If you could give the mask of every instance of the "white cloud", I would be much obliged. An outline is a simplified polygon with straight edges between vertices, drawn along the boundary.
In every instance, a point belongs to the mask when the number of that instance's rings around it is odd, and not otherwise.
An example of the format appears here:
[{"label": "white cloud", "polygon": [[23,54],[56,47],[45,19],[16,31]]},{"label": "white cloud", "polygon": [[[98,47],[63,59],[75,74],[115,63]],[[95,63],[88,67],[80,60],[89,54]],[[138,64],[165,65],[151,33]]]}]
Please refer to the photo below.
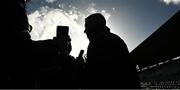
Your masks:
[{"label": "white cloud", "polygon": [[46,2],[51,3],[53,3],[57,1],[58,0],[46,0]]},{"label": "white cloud", "polygon": [[180,4],[180,0],[159,0],[161,1],[167,4],[167,5],[171,3],[176,4],[174,5]]},{"label": "white cloud", "polygon": [[95,3],[91,3],[87,9],[87,11],[91,14],[93,13],[97,13],[97,10],[95,8],[96,4]]},{"label": "white cloud", "polygon": [[86,9],[89,13],[90,14],[96,13],[100,13],[104,15],[106,19],[107,21],[111,15],[109,14],[111,13],[107,13],[106,10],[98,10],[94,7],[96,7],[96,4],[94,3],[90,3],[89,7]]},{"label": "white cloud", "polygon": [[[95,5],[96,4],[92,3],[86,8],[87,12],[82,12],[75,7],[74,7],[70,5],[69,7],[71,8],[70,10],[66,10],[61,7],[61,9],[59,8],[51,8],[47,6],[42,7],[28,15],[29,21],[33,28],[32,32],[30,33],[33,40],[39,40],[52,39],[56,34],[56,28],[58,25],[62,25],[69,26],[70,30],[70,36],[72,40],[71,42],[72,44],[72,48],[71,55],[75,56],[76,57],[81,49],[84,49],[86,52],[87,47],[89,42],[86,36],[83,31],[84,31],[84,22],[83,24],[85,17],[86,17],[91,14],[99,11],[100,12],[105,16],[107,20],[110,16],[110,14],[105,11],[107,10],[99,10],[95,9]],[[58,6],[65,6],[62,4]],[[49,1],[54,1],[52,0],[46,0]],[[77,23],[80,22],[81,22],[81,24]]]}]

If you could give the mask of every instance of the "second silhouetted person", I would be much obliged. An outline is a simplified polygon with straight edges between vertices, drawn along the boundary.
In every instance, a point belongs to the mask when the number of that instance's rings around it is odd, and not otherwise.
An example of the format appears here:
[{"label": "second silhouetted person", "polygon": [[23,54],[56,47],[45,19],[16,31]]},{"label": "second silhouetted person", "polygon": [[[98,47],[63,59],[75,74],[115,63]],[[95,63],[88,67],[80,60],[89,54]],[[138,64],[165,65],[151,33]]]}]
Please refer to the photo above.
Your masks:
[{"label": "second silhouetted person", "polygon": [[139,79],[138,79],[136,70],[135,66],[130,59],[128,49],[124,41],[118,36],[110,32],[110,30],[106,25],[106,21],[103,15],[99,13],[96,13],[89,16],[85,19],[85,32],[90,42],[88,47],[86,65],[86,78],[84,82],[84,88],[140,88],[139,83]]}]

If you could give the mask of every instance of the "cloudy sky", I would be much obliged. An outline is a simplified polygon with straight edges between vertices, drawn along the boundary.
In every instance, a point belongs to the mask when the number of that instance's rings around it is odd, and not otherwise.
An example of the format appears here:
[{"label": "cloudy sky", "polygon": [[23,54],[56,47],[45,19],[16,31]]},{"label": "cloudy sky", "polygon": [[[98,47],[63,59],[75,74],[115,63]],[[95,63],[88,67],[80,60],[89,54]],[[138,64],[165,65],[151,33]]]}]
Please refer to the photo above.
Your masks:
[{"label": "cloudy sky", "polygon": [[33,26],[33,31],[29,34],[31,34],[33,40],[37,40],[52,39],[56,34],[56,26],[61,25],[65,25],[70,27],[70,32],[69,34],[72,40],[72,46],[73,48],[71,54],[72,55],[76,57],[81,49],[87,50],[87,47],[89,42],[85,34],[83,33],[84,29],[84,19],[89,15],[97,12],[101,13],[105,16],[107,21],[107,27],[108,25],[111,29],[111,33],[112,32],[120,36],[126,43],[128,47],[129,51],[131,51],[135,48],[144,40],[149,36],[155,31],[173,15],[179,10],[180,10],[180,0],[31,0],[27,7],[29,21],[32,26]]}]

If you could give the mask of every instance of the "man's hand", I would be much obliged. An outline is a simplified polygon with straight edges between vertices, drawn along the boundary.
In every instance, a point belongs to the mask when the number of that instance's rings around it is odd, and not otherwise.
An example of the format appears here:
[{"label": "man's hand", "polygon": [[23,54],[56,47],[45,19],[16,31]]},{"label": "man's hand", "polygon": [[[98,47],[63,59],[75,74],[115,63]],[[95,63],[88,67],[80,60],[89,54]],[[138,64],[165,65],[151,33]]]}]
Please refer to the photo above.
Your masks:
[{"label": "man's hand", "polygon": [[78,57],[76,59],[77,63],[82,64],[86,63],[85,62],[83,58],[83,56],[84,50],[81,50]]},{"label": "man's hand", "polygon": [[57,37],[59,38],[55,37],[53,39],[57,44],[59,53],[60,52],[61,53],[68,54],[68,56],[72,49],[71,43],[71,39],[69,35],[67,36],[62,36],[64,35],[61,36]]}]

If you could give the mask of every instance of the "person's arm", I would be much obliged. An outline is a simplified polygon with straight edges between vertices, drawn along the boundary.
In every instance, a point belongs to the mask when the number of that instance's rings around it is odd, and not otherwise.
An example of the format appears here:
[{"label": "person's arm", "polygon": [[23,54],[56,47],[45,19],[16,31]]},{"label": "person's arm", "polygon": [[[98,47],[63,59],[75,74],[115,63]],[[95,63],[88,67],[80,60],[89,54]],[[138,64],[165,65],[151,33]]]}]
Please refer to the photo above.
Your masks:
[{"label": "person's arm", "polygon": [[42,40],[36,41],[32,41],[32,46],[33,44],[32,48],[33,46],[32,50],[33,48],[34,53],[42,53],[46,54],[44,53],[49,54],[57,54],[57,46],[56,41],[52,40],[53,39],[50,39],[46,40]]}]

